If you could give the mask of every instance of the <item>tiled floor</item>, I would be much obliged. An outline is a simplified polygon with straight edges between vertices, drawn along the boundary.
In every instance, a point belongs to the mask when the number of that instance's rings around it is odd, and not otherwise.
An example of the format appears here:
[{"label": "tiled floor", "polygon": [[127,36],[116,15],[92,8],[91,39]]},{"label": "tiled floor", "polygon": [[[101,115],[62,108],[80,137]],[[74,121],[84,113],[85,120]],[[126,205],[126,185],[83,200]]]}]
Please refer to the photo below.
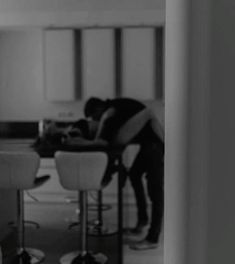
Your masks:
[{"label": "tiled floor", "polygon": [[[77,219],[76,208],[76,204],[60,203],[27,202],[25,208],[26,219],[36,221],[41,225],[40,229],[36,229],[27,225],[26,232],[26,243],[32,246],[43,249],[46,254],[46,258],[43,264],[52,264],[59,263],[59,259],[61,255],[77,248],[78,248],[78,234],[76,228],[68,231],[68,224]],[[163,264],[163,236],[162,234],[158,248],[144,251],[136,251],[129,248],[126,238],[124,236],[124,264]],[[94,237],[89,237],[88,243],[90,244],[93,251],[98,249],[100,251],[105,252],[109,259],[108,263],[113,264],[117,263],[117,238],[116,234],[111,236],[107,236],[100,239]],[[112,209],[103,212],[104,222],[106,227],[115,229],[117,222],[116,207],[112,205]],[[134,222],[134,214],[135,214],[133,206],[124,207],[124,217],[125,215],[124,226],[131,226]],[[89,211],[89,219],[96,219],[96,212]]]}]

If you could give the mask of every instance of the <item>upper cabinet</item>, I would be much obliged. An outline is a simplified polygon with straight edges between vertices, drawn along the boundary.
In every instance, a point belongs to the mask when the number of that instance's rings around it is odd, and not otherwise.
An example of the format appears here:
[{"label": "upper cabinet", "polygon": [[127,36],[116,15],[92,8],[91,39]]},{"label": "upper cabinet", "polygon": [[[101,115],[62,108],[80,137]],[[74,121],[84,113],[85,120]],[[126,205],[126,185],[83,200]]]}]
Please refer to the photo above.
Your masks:
[{"label": "upper cabinet", "polygon": [[154,98],[155,94],[155,43],[154,39],[155,35],[155,30],[152,28],[135,28],[130,28],[128,29],[124,29],[122,33],[122,45],[123,49],[122,53],[123,71],[123,96],[132,97],[139,99],[150,99]]},{"label": "upper cabinet", "polygon": [[115,77],[114,42],[115,42],[114,35],[114,29],[83,29],[82,32],[82,70],[83,78],[82,76],[83,86],[82,84],[83,92],[83,97],[86,99],[92,96],[98,96],[102,98],[111,98],[116,96],[115,91]]},{"label": "upper cabinet", "polygon": [[76,44],[75,31],[71,30],[46,30],[44,37],[45,42],[44,50],[45,58],[44,56],[45,68],[45,95],[47,100],[52,101],[72,101],[77,99],[77,90],[79,89],[77,80],[76,67]]},{"label": "upper cabinet", "polygon": [[163,27],[156,27],[128,28],[91,28],[75,30],[71,29],[61,30],[45,30],[45,88],[46,99],[50,101],[71,101],[85,99],[94,96],[104,98],[129,97],[144,100],[160,99],[164,96],[163,87]]},{"label": "upper cabinet", "polygon": [[163,39],[162,32],[161,28],[148,27],[150,28],[126,28],[122,30],[122,50],[121,54],[122,68],[122,96],[130,97],[138,99],[147,100],[158,98],[162,96],[163,64],[162,58],[163,50],[162,51],[163,45],[161,45]]},{"label": "upper cabinet", "polygon": [[45,30],[45,91],[46,99],[50,101],[72,101],[80,99],[86,99],[92,96],[107,98],[108,97],[115,97],[115,87],[114,51],[114,30],[110,29],[83,29],[81,30]]}]

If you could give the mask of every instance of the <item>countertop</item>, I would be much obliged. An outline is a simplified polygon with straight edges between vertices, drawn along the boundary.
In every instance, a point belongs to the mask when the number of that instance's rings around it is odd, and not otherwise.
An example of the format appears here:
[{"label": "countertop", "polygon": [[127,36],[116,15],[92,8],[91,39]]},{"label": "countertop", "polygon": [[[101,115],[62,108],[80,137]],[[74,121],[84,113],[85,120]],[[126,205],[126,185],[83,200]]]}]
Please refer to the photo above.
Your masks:
[{"label": "countertop", "polygon": [[34,139],[16,138],[13,139],[9,138],[0,138],[0,150],[3,151],[33,151],[32,144],[33,144],[35,140]]},{"label": "countertop", "polygon": [[84,145],[86,144],[76,145],[38,145],[37,147],[33,147],[33,143],[35,142],[35,139],[15,138],[14,139],[8,138],[0,138],[0,151],[36,151],[41,157],[48,158],[54,157],[54,155],[55,151],[59,150],[68,151],[72,151],[76,152],[81,151],[102,151],[107,152],[111,154],[118,155],[123,152],[123,146],[114,146],[92,145]]}]

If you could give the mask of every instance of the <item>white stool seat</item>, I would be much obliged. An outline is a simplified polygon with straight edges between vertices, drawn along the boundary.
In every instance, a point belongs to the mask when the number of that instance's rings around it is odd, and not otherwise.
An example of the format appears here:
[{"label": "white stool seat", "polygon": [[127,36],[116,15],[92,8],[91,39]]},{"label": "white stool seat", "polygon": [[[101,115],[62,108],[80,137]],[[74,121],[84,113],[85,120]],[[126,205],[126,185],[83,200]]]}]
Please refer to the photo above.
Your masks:
[{"label": "white stool seat", "polygon": [[86,190],[86,191],[93,190],[101,190],[101,180],[105,171],[107,164],[107,155],[103,152],[65,152],[59,151],[55,153],[55,157],[56,167],[60,177],[60,181],[62,186],[67,189],[72,190],[81,190],[79,191]]},{"label": "white stool seat", "polygon": [[96,264],[98,263],[102,264],[106,263],[108,258],[101,253],[95,254],[88,251],[87,242],[87,192],[92,190],[96,191],[101,190],[101,181],[107,166],[108,160],[107,154],[103,152],[67,152],[59,151],[55,153],[55,160],[56,166],[61,184],[65,189],[73,190],[77,190],[79,192],[80,214],[81,236],[81,250],[76,252],[71,252],[61,257],[60,262],[61,264],[82,263]]},{"label": "white stool seat", "polygon": [[35,152],[22,152],[4,151],[0,151],[0,189],[17,190],[17,222],[18,244],[18,249],[17,256],[21,264],[27,263],[34,264],[40,263],[45,258],[45,254],[41,250],[30,248],[25,248],[24,237],[24,208],[23,191],[35,188],[40,186],[46,182],[51,176],[46,175],[41,177],[36,177],[40,163],[40,159],[39,155]]},{"label": "white stool seat", "polygon": [[40,158],[37,153],[33,152],[24,152],[0,151],[0,170],[1,174],[0,181],[0,189],[6,189],[25,190],[30,189],[34,187],[34,181],[36,177],[36,174],[38,170],[40,162]]}]

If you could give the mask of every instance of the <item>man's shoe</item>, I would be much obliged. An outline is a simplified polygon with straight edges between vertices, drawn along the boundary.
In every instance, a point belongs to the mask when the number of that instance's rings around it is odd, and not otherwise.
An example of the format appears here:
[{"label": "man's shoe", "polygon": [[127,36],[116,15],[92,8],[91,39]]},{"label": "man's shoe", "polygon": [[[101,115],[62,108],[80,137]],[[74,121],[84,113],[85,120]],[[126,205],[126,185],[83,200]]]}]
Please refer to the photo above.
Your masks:
[{"label": "man's shoe", "polygon": [[151,242],[145,239],[134,243],[129,246],[131,249],[136,250],[141,250],[156,249],[158,247],[158,243],[156,242]]}]

